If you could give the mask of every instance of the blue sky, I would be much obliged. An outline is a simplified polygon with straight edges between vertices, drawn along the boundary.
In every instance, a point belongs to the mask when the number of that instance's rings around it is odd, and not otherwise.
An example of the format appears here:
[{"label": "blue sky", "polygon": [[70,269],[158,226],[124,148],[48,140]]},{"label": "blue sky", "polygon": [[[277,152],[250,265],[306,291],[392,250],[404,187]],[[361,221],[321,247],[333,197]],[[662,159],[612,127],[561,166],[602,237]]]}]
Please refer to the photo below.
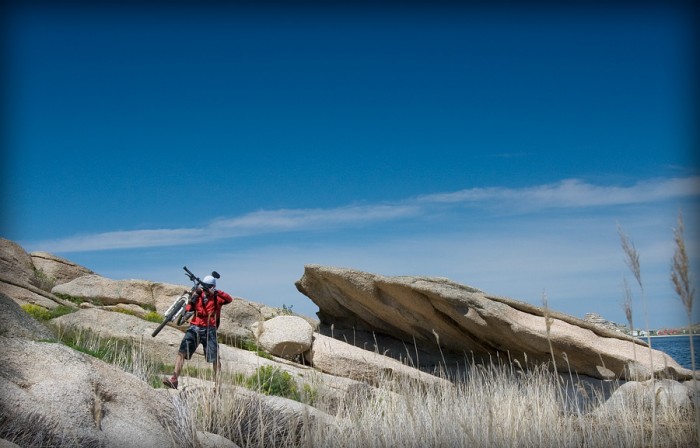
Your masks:
[{"label": "blue sky", "polygon": [[495,9],[414,4],[410,7],[334,5],[330,6],[136,7],[39,6],[15,8],[6,23],[6,124],[2,234],[28,249],[53,252],[110,277],[184,283],[183,264],[202,274],[216,268],[222,275],[220,287],[236,296],[313,315],[317,307],[293,287],[307,263],[344,266],[386,275],[420,275],[446,277],[487,291],[541,305],[544,290],[551,308],[580,317],[591,311],[622,323],[623,277],[633,284],[620,247],[619,225],[639,250],[647,309],[638,288],[633,290],[636,323],[656,327],[684,325],[687,320],[669,279],[676,216],[683,210],[692,265],[697,268],[699,176],[695,148],[694,25],[686,11],[677,6]]}]

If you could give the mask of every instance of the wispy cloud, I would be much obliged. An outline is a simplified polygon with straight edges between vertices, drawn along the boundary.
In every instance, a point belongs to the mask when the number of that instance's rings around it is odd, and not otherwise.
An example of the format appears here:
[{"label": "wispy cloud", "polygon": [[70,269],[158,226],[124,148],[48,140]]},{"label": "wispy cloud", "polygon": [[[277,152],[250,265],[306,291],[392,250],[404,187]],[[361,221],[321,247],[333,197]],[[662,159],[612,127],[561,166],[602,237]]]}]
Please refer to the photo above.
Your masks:
[{"label": "wispy cloud", "polygon": [[193,243],[205,241],[211,239],[205,228],[185,228],[183,229],[155,229],[107,232],[91,234],[78,235],[62,239],[41,241],[27,245],[27,247],[38,250],[61,253],[62,252],[80,252],[100,250],[148,247],[177,245],[185,243]]},{"label": "wispy cloud", "polygon": [[264,210],[229,219],[221,219],[214,222],[209,226],[210,230],[220,231],[229,236],[235,236],[283,231],[308,230],[326,226],[341,226],[382,221],[386,221],[414,216],[421,212],[420,208],[414,205],[405,204],[403,205],[377,205],[351,206],[328,209],[285,209],[269,211]]},{"label": "wispy cloud", "polygon": [[355,205],[324,209],[296,209],[262,210],[231,218],[219,219],[198,227],[165,229],[126,230],[73,236],[61,239],[29,243],[28,247],[59,253],[182,245],[255,235],[334,228],[346,228],[377,223],[411,219],[430,213],[432,206],[508,207],[514,214],[520,211],[553,208],[579,208],[645,203],[700,195],[700,177],[644,180],[629,186],[601,186],[570,178],[557,183],[524,188],[475,188],[452,192],[419,196],[394,203]]},{"label": "wispy cloud", "polygon": [[418,198],[419,202],[434,203],[481,203],[490,202],[500,204],[521,204],[529,208],[558,207],[585,207],[644,203],[683,197],[696,196],[700,193],[700,177],[689,177],[685,178],[659,179],[643,181],[627,187],[594,185],[575,179],[569,179],[556,183],[518,189],[497,187],[468,189],[455,192],[429,195]]},{"label": "wispy cloud", "polygon": [[154,229],[106,232],[102,233],[79,235],[57,240],[42,241],[27,245],[43,251],[56,252],[78,252],[115,249],[125,249],[192,244],[231,238],[283,232],[315,230],[321,228],[343,227],[409,218],[420,213],[420,208],[414,205],[376,205],[350,206],[327,209],[286,209],[254,212],[233,218],[216,220],[201,227],[168,229]]}]

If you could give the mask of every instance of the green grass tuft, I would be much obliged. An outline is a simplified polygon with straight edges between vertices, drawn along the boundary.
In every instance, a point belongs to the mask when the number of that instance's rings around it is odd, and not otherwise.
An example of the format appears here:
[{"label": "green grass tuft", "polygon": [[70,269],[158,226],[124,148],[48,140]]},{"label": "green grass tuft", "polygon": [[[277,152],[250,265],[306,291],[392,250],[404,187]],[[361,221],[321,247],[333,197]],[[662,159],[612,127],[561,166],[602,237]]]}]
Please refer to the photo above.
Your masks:
[{"label": "green grass tuft", "polygon": [[149,312],[143,315],[143,319],[150,322],[159,323],[163,321],[164,317],[155,311],[149,311]]},{"label": "green grass tuft", "polygon": [[63,315],[69,314],[76,311],[77,309],[61,305],[54,309],[50,310],[38,305],[32,304],[25,304],[20,307],[30,315],[37,320],[44,322]]},{"label": "green grass tuft", "polygon": [[254,374],[249,377],[245,385],[255,391],[268,395],[273,395],[300,401],[300,394],[297,385],[292,376],[287,372],[280,369],[280,368],[268,365],[259,367]]},{"label": "green grass tuft", "polygon": [[36,282],[36,286],[43,291],[50,292],[56,284],[57,280],[56,278],[47,274],[43,271],[39,269],[34,270]]},{"label": "green grass tuft", "polygon": [[140,317],[140,314],[134,311],[128,309],[122,308],[116,308],[112,311],[119,313],[132,316],[139,317]]}]

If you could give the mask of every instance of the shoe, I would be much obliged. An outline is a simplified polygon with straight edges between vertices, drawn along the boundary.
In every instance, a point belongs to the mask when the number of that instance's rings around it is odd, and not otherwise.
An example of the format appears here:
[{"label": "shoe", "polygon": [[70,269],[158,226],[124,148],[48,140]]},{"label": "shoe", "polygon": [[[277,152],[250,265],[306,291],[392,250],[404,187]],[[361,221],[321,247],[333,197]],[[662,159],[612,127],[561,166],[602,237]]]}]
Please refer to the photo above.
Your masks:
[{"label": "shoe", "polygon": [[178,387],[178,381],[174,376],[171,378],[165,378],[162,380],[164,385],[169,388],[176,389],[177,391]]}]

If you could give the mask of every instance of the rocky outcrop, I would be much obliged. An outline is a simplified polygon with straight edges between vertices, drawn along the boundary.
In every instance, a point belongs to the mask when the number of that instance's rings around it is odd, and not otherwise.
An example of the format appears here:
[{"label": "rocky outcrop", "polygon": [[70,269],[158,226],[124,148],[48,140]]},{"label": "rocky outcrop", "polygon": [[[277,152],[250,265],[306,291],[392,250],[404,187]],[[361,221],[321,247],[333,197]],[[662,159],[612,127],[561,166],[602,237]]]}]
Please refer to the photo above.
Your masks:
[{"label": "rocky outcrop", "polygon": [[603,379],[620,378],[628,379],[649,377],[653,375],[689,379],[694,375],[663,352],[652,350],[653,363],[649,363],[648,351],[641,357],[642,342],[573,317],[510,299],[487,294],[475,288],[455,283],[445,279],[422,277],[387,277],[349,269],[308,265],[296,288],[318,305],[322,333],[329,334],[334,331],[352,329],[372,333],[379,338],[383,335],[410,343],[415,342],[427,350],[442,350],[486,358],[498,356],[504,359],[516,359],[521,365],[548,363],[554,360],[562,371],[571,369],[579,374]]},{"label": "rocky outcrop", "polygon": [[[87,338],[89,333],[104,339],[112,338],[123,341],[131,341],[151,358],[166,365],[173,365],[183,334],[184,329],[167,326],[154,338],[151,334],[158,324],[146,321],[135,316],[109,311],[97,307],[80,310],[51,320],[50,325],[57,332],[72,332],[83,333]],[[272,366],[288,372],[299,381],[300,385],[309,384],[319,391],[325,398],[327,409],[333,409],[350,396],[371,393],[365,383],[346,378],[324,374],[308,366],[287,362],[282,359],[265,359],[253,352],[232,347],[222,343],[218,348],[223,371],[249,376],[262,366]],[[189,363],[204,368],[211,367],[206,362],[201,346],[199,346]],[[182,379],[182,387],[188,387],[188,379]]]},{"label": "rocky outcrop", "polygon": [[[221,307],[221,318],[220,335],[229,340],[248,340],[252,341],[256,339],[255,333],[252,328],[260,322],[264,322],[283,314],[283,310],[239,297],[234,297],[233,303]],[[318,322],[308,317],[295,315],[305,320],[314,330],[317,326]]]},{"label": "rocky outcrop", "polygon": [[12,279],[14,284],[23,285],[32,285],[36,286],[36,280],[31,256],[19,245],[12,241],[0,237],[0,271],[5,278]]},{"label": "rocky outcrop", "polygon": [[629,329],[625,326],[608,320],[596,313],[587,313],[584,317],[584,322],[590,323],[596,325],[606,328],[609,330],[624,333]]},{"label": "rocky outcrop", "polygon": [[47,252],[32,252],[30,255],[35,270],[39,272],[55,285],[69,282],[79,277],[86,275],[95,274],[91,270],[70,261]]},{"label": "rocky outcrop", "polygon": [[663,408],[678,410],[685,412],[692,410],[692,387],[670,379],[661,380],[651,380],[640,382],[632,381],[621,385],[603,405],[594,412],[599,415],[614,415],[624,408],[632,408],[637,409],[641,412],[651,412],[654,406],[663,410]]},{"label": "rocky outcrop", "polygon": [[2,316],[2,324],[0,324],[0,337],[29,339],[32,340],[44,340],[55,339],[54,335],[46,326],[30,317],[17,303],[5,294],[0,293],[0,316]]},{"label": "rocky outcrop", "polygon": [[376,386],[383,383],[395,381],[411,380],[422,384],[447,386],[449,382],[438,377],[427,374],[391,358],[386,357],[378,353],[368,351],[320,334],[315,334],[313,346],[305,355],[306,360],[317,369],[329,374],[340,375]]},{"label": "rocky outcrop", "polygon": [[133,304],[148,308],[167,303],[167,306],[163,305],[164,309],[172,303],[172,299],[188,288],[176,285],[169,285],[143,280],[113,280],[94,274],[79,277],[69,282],[55,286],[51,291],[54,295],[66,297],[81,301],[87,301],[102,305],[114,305],[122,303]]},{"label": "rocky outcrop", "polygon": [[15,442],[20,440],[22,446],[94,446],[117,447],[189,446],[188,436],[178,428],[172,403],[161,391],[155,390],[143,381],[95,358],[59,344],[0,337],[3,350],[3,366],[0,370],[0,417],[3,433],[11,433]]},{"label": "rocky outcrop", "polygon": [[[151,334],[158,324],[144,320],[138,317],[118,312],[113,312],[98,308],[87,308],[51,320],[50,325],[58,332],[89,332],[104,339],[111,338],[128,341],[129,340],[137,342],[152,357],[165,364],[173,364],[183,334],[180,330],[166,326],[154,339]],[[195,359],[203,360],[202,356],[196,355]]]},{"label": "rocky outcrop", "polygon": [[30,255],[20,246],[12,241],[0,238],[0,292],[10,297],[19,304],[35,304],[48,309],[56,308],[62,301],[46,291],[39,288],[40,283],[36,275],[36,271]]},{"label": "rocky outcrop", "polygon": [[19,283],[0,274],[0,293],[3,293],[10,297],[16,302],[21,305],[28,304],[34,304],[47,309],[54,309],[60,305],[74,306],[55,296],[32,285]]},{"label": "rocky outcrop", "polygon": [[[21,247],[4,242],[0,285],[12,294],[0,294],[0,343],[5,361],[0,365],[0,446],[236,446],[228,438],[249,446],[272,446],[282,439],[301,442],[302,432],[321,424],[320,433],[353,423],[348,403],[375,403],[402,398],[407,384],[424,394],[458,390],[470,376],[451,377],[458,385],[414,367],[445,367],[455,359],[463,368],[471,368],[472,354],[526,363],[516,350],[526,351],[528,362],[550,362],[549,342],[557,362],[567,361],[579,373],[600,377],[637,373],[649,375],[651,370],[640,353],[643,343],[637,348],[638,362],[625,358],[636,342],[593,324],[445,280],[419,277],[384,277],[356,271],[309,266],[296,287],[319,304],[322,334],[309,331],[318,329],[313,320],[283,315],[286,311],[238,298],[223,308],[219,354],[225,378],[212,401],[213,383],[206,379],[212,368],[204,359],[201,345],[186,366],[200,378],[180,376],[180,390],[155,389],[146,381],[154,381],[158,363],[172,366],[185,328],[168,325],[155,338],[150,335],[159,323],[144,320],[146,310],[162,312],[189,287],[138,280],[109,280],[78,266],[55,291],[80,303],[80,309],[37,286],[36,275],[49,269],[28,266]],[[663,405],[686,413],[694,387],[666,380],[625,386],[599,413],[606,413],[654,395],[665,400]],[[114,347],[127,340],[131,358],[136,357],[141,367],[128,366],[133,375],[55,341],[67,332],[75,332],[83,338],[97,337]],[[304,404],[239,388],[241,378],[261,374],[261,367],[285,371],[308,402]],[[621,382],[592,380],[567,373],[557,385],[566,387],[567,409],[580,413],[592,397],[613,395]],[[61,303],[77,310],[42,324],[31,318],[18,305],[31,302],[52,310]],[[228,346],[238,338],[254,340],[271,355]],[[653,369],[661,361],[668,366],[662,373],[681,377],[674,361],[654,353]],[[69,261],[36,252],[30,257],[36,264],[38,259],[69,265]],[[222,431],[219,436],[196,429],[214,427]],[[5,265],[17,262],[24,267],[5,269]],[[511,365],[511,372],[524,373]]]}]

